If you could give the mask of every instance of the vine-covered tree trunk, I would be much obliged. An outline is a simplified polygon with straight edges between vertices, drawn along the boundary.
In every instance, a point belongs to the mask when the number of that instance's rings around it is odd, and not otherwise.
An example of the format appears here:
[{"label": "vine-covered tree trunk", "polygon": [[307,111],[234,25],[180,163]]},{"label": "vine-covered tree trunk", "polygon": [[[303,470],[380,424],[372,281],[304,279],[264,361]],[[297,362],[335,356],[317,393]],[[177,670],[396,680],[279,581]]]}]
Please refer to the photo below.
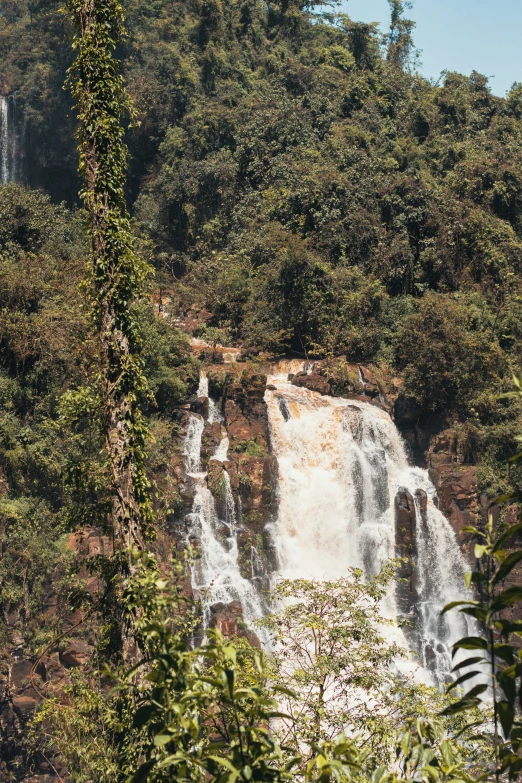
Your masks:
[{"label": "vine-covered tree trunk", "polygon": [[70,0],[69,6],[77,32],[73,43],[77,56],[69,74],[69,83],[76,101],[79,123],[79,168],[84,184],[82,195],[88,215],[92,246],[91,292],[93,318],[99,338],[101,359],[100,381],[104,437],[110,465],[111,487],[110,523],[124,573],[133,573],[133,549],[143,549],[145,535],[152,519],[148,482],[145,473],[145,445],[147,430],[139,403],[150,394],[143,372],[142,361],[138,353],[140,340],[136,314],[136,303],[141,296],[151,268],[135,253],[124,190],[128,155],[121,115],[126,112],[133,116],[132,105],[126,92],[119,64],[114,55],[115,46],[124,37],[122,5],[116,0]]}]

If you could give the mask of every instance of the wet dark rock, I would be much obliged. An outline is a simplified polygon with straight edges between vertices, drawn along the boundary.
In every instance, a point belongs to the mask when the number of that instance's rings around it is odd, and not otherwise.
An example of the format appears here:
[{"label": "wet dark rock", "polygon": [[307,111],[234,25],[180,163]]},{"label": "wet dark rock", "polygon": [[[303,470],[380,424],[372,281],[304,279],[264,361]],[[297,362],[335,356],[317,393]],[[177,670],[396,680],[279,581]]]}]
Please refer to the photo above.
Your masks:
[{"label": "wet dark rock", "polygon": [[[417,559],[417,532],[415,502],[411,494],[405,489],[400,489],[397,493],[395,499],[395,557],[403,561],[399,567],[398,576],[402,580],[397,583],[397,601],[399,613],[406,616],[412,616],[419,597],[419,577],[416,571],[415,566]],[[425,520],[427,501],[426,493],[420,492],[418,498],[420,502],[421,516]]]},{"label": "wet dark rock", "polygon": [[279,397],[277,401],[278,401],[278,405],[282,415],[285,421],[287,421],[291,418],[291,414],[288,405],[287,401],[283,397]]},{"label": "wet dark rock", "polygon": [[394,419],[398,426],[413,423],[422,415],[422,408],[413,398],[405,396],[403,393],[400,393],[397,398],[394,405]]},{"label": "wet dark rock", "polygon": [[12,706],[15,713],[23,722],[27,722],[35,712],[38,705],[38,700],[32,697],[23,695],[24,696],[15,696],[12,700]]},{"label": "wet dark rock", "polygon": [[208,418],[209,405],[209,401],[207,397],[198,397],[190,402],[190,408],[192,412],[197,413],[205,418]]}]

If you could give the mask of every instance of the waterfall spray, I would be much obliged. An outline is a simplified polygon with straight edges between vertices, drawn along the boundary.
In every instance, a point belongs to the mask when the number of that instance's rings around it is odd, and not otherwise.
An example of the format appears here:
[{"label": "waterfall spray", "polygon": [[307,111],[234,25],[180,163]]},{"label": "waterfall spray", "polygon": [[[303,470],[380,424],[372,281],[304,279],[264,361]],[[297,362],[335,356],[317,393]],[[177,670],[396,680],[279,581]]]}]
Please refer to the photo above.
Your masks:
[{"label": "waterfall spray", "polygon": [[1,169],[0,174],[1,184],[7,184],[10,180],[10,169],[9,165],[10,161],[9,150],[9,105],[7,97],[2,96],[0,100],[0,163]]}]

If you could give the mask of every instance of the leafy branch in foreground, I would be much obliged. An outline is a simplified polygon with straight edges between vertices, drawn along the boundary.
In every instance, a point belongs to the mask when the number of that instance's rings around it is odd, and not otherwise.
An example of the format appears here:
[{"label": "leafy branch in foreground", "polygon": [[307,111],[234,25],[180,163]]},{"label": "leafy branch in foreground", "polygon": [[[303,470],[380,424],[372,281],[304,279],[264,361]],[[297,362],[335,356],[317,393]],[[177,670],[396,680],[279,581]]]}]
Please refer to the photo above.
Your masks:
[{"label": "leafy branch in foreground", "polygon": [[[251,647],[244,638],[224,639],[217,630],[209,629],[204,645],[193,647],[189,644],[200,621],[192,600],[183,592],[184,563],[174,562],[172,581],[161,575],[152,554],[136,552],[133,573],[126,581],[125,599],[136,616],[135,633],[143,656],[135,665],[117,673],[106,668],[102,682],[113,681],[111,694],[93,693],[86,682],[78,681],[67,691],[70,703],[48,702],[34,721],[33,744],[55,758],[63,760],[74,783],[166,783],[174,778],[189,783],[331,783],[471,782],[482,755],[482,742],[467,738],[461,741],[456,726],[461,717],[432,721],[428,714],[436,702],[427,698],[425,708],[416,711],[401,690],[389,693],[401,715],[381,715],[379,740],[368,742],[368,723],[360,719],[346,721],[347,732],[329,734],[326,722],[315,736],[309,725],[299,726],[304,698],[274,680],[274,668],[261,650]],[[351,597],[363,590],[363,584],[355,583]],[[344,625],[348,634],[348,619],[358,614],[348,610]],[[321,596],[315,595],[317,587],[308,585],[317,604]],[[334,704],[326,705],[326,717],[333,715]],[[332,656],[329,669],[335,670],[337,656]],[[365,663],[371,679],[371,658]],[[383,585],[369,586],[379,594]],[[310,626],[317,626],[318,618],[310,618]],[[318,668],[325,664],[324,656],[319,656]]]},{"label": "leafy branch in foreground", "polygon": [[[217,630],[208,629],[206,642],[201,647],[191,648],[188,641],[194,620],[189,603],[178,587],[173,589],[160,576],[148,554],[141,554],[142,572],[128,580],[128,599],[148,606],[137,625],[143,648],[150,651],[139,664],[118,678],[113,692],[132,706],[132,725],[128,730],[127,746],[120,760],[120,766],[133,783],[161,783],[172,780],[225,783],[264,781],[275,783],[292,780],[310,783],[348,782],[399,783],[406,781],[471,781],[470,756],[448,732],[446,722],[422,718],[412,719],[393,726],[396,751],[395,761],[392,752],[384,765],[378,761],[362,735],[348,736],[343,732],[329,740],[309,741],[303,733],[297,743],[280,744],[276,725],[300,720],[286,712],[287,705],[295,714],[298,697],[283,684],[274,683],[272,669],[266,666],[263,651],[251,647],[244,639],[224,639]],[[137,681],[135,675],[138,668],[147,671],[141,683]],[[183,619],[180,602],[189,608],[189,619]],[[374,588],[379,594],[381,587],[378,583]]]},{"label": "leafy branch in foreground", "polygon": [[[444,608],[444,612],[454,608],[476,619],[485,632],[482,636],[467,637],[459,640],[453,647],[454,658],[464,652],[469,656],[457,662],[454,668],[457,678],[448,688],[452,690],[466,683],[471,686],[459,701],[446,709],[444,714],[456,714],[493,701],[493,740],[495,760],[494,774],[497,781],[505,774],[516,780],[522,771],[522,652],[520,640],[522,636],[522,621],[519,616],[522,605],[522,585],[506,583],[513,571],[522,561],[522,550],[518,545],[522,531],[522,521],[512,525],[495,525],[493,513],[489,513],[485,531],[469,526],[462,531],[476,535],[480,542],[475,545],[475,555],[481,566],[467,575],[468,588],[473,583],[479,596],[476,600],[453,602]],[[503,505],[519,501],[521,497],[519,490],[495,498],[490,507]],[[522,397],[522,380],[515,378],[516,391],[505,396]],[[522,452],[511,458],[510,463],[522,460]]]}]

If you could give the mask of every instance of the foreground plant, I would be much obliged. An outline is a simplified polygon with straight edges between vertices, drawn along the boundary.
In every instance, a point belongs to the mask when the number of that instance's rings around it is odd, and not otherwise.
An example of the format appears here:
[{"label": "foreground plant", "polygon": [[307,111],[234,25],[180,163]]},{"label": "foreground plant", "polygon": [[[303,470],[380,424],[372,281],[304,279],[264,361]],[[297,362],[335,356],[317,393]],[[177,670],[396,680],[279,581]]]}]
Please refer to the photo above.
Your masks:
[{"label": "foreground plant", "polygon": [[384,723],[388,725],[397,707],[393,694],[395,679],[390,668],[392,661],[405,655],[404,649],[384,638],[380,604],[394,577],[394,568],[392,564],[376,577],[366,580],[362,571],[354,569],[347,577],[335,581],[281,580],[273,592],[273,602],[281,609],[259,623],[270,632],[274,647],[271,657],[274,682],[290,689],[292,694],[283,697],[284,709],[292,718],[281,722],[278,733],[282,741],[293,746],[295,750],[307,745],[330,742],[343,732],[362,733],[368,748],[384,752]]},{"label": "foreground plant", "polygon": [[[493,732],[491,738],[494,750],[494,777],[498,782],[504,775],[515,781],[522,772],[522,651],[520,643],[522,636],[522,621],[519,616],[522,605],[522,584],[506,584],[513,571],[522,561],[522,549],[518,546],[522,532],[522,521],[512,525],[494,524],[494,515],[490,512],[485,530],[470,526],[463,529],[480,539],[474,548],[479,567],[467,575],[467,584],[475,586],[478,599],[454,602],[445,607],[444,612],[456,608],[477,620],[485,632],[480,636],[463,638],[454,645],[453,652],[454,657],[461,651],[469,652],[469,656],[454,666],[457,678],[450,686],[450,691],[467,683],[472,685],[457,703],[447,708],[445,714],[465,713],[478,706],[486,707],[492,699],[493,713]],[[501,507],[521,501],[522,495],[520,491],[515,491],[496,498],[491,505]],[[515,378],[516,391],[505,396],[522,398],[522,379]],[[511,465],[522,460],[522,451],[510,459]],[[489,727],[478,721],[474,726],[483,726],[489,739]]]}]

